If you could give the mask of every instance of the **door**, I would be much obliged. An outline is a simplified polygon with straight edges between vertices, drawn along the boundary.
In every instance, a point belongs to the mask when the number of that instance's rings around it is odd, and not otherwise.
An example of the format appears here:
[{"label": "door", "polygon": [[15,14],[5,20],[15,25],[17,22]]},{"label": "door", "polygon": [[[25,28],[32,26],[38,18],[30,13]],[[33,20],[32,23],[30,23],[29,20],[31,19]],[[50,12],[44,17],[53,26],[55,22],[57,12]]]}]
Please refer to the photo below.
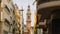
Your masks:
[{"label": "door", "polygon": [[52,22],[52,34],[60,34],[60,19],[53,19]]}]

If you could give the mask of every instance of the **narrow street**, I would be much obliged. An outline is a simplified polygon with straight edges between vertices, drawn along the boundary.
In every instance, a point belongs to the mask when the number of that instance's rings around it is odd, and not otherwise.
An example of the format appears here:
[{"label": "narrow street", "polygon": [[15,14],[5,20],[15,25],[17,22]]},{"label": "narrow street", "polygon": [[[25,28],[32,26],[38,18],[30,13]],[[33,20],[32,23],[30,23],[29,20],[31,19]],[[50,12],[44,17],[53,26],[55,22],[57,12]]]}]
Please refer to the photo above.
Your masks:
[{"label": "narrow street", "polygon": [[60,0],[0,0],[0,34],[60,34]]}]

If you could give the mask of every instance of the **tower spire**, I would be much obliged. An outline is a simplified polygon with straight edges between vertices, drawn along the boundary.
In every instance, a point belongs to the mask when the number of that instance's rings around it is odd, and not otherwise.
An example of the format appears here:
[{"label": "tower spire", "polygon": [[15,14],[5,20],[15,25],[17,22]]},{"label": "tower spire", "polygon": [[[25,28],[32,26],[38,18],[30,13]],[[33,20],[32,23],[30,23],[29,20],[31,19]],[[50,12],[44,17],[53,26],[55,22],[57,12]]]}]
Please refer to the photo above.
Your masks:
[{"label": "tower spire", "polygon": [[27,17],[26,22],[26,26],[29,30],[31,26],[31,16],[30,5],[28,5],[27,8],[27,15],[26,13]]}]

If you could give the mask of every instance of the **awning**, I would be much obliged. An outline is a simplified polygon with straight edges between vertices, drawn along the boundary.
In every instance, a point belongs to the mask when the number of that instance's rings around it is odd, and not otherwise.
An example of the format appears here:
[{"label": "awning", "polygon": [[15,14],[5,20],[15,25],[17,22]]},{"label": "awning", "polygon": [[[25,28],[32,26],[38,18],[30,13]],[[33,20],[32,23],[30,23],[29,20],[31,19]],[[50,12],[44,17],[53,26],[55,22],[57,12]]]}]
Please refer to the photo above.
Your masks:
[{"label": "awning", "polygon": [[39,5],[38,8],[38,10],[48,7],[59,6],[60,6],[60,1],[50,1],[52,2],[47,2]]}]

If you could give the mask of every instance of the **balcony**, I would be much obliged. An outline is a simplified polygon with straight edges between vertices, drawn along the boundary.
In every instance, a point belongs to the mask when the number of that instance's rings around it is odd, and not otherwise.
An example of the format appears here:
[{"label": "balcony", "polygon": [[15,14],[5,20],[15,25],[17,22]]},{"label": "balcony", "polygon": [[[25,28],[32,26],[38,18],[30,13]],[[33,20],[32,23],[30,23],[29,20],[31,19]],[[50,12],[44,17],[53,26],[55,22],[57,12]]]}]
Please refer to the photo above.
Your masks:
[{"label": "balcony", "polygon": [[54,1],[60,1],[60,0],[38,0],[38,5],[44,3]]}]

